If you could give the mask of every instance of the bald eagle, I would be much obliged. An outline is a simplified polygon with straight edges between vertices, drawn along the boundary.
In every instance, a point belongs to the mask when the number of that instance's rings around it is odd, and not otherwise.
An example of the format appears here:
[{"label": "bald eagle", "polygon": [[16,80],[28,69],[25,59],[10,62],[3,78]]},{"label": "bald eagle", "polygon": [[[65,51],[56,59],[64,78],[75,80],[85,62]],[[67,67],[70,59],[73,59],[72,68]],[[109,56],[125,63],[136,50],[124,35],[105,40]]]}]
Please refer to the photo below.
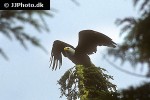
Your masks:
[{"label": "bald eagle", "polygon": [[79,39],[78,44],[76,48],[69,44],[61,41],[59,40],[55,40],[53,44],[53,46],[51,52],[50,62],[50,66],[52,66],[52,70],[56,70],[59,65],[59,69],[61,67],[62,63],[62,54],[66,57],[67,57],[76,65],[92,66],[90,65],[92,64],[89,56],[88,55],[92,54],[97,51],[97,46],[106,46],[115,48],[116,47],[116,43],[112,41],[112,39],[105,35],[99,32],[92,30],[83,30],[79,32]]}]

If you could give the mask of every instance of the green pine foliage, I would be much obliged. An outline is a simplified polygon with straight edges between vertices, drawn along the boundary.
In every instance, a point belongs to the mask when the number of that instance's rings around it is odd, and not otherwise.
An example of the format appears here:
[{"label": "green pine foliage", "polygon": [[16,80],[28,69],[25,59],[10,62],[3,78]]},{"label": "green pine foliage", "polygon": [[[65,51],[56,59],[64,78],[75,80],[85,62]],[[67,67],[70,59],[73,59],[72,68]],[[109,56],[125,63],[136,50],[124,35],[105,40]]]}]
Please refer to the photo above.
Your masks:
[{"label": "green pine foliage", "polygon": [[61,97],[64,96],[66,96],[68,100],[77,100],[77,98],[80,98],[80,100],[117,100],[117,94],[118,96],[116,89],[116,85],[115,85],[110,82],[110,78],[111,80],[113,79],[112,76],[108,75],[105,73],[103,73],[107,71],[106,70],[99,67],[97,67],[93,65],[89,67],[88,67],[81,65],[76,65],[76,66],[72,68],[65,72],[65,73],[60,79],[58,82],[59,86],[60,84]]}]

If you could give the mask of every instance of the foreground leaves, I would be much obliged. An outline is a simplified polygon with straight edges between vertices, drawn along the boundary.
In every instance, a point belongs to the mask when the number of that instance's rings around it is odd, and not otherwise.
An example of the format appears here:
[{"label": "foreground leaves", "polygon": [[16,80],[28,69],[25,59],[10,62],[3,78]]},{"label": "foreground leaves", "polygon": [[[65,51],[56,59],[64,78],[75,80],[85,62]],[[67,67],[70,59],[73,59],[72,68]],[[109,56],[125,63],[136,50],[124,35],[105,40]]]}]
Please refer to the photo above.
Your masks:
[{"label": "foreground leaves", "polygon": [[150,95],[149,97],[150,91],[150,82],[144,82],[139,86],[130,86],[130,87],[126,89],[120,90],[121,92],[121,100],[150,100]]},{"label": "foreground leaves", "polygon": [[136,18],[137,17],[127,17],[123,19],[118,19],[116,22],[117,25],[121,25],[123,26],[121,30],[121,34],[125,33],[124,41],[119,45],[117,49],[110,49],[108,50],[108,54],[112,55],[116,58],[122,59],[121,60],[122,62],[129,61],[133,67],[134,67],[139,64],[145,64],[147,65],[149,69],[148,69],[146,77],[150,77],[150,42],[150,5],[150,0],[133,0],[134,2],[134,6],[139,8],[140,17]]},{"label": "foreground leaves", "polygon": [[[44,31],[48,31],[48,28],[44,19],[45,16],[52,17],[52,14],[50,12],[42,10],[1,10],[0,13],[0,34],[1,34],[10,40],[15,40],[19,41],[24,48],[27,49],[27,45],[26,41],[28,41],[35,46],[42,48],[44,50],[45,50],[42,45],[41,45],[39,41],[35,36],[31,36],[32,32],[26,32],[25,29],[25,25],[27,25],[31,26],[31,29],[33,26],[33,29],[38,30],[40,32],[44,30]],[[0,53],[5,59],[9,59],[8,58],[2,47],[0,47]]]}]

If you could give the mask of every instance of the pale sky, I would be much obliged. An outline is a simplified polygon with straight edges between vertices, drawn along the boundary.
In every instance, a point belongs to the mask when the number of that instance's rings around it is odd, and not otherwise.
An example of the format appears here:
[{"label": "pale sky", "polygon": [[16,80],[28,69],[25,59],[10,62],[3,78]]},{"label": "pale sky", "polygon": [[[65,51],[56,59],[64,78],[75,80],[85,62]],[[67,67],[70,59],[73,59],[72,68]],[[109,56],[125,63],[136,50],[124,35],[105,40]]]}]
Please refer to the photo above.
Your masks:
[{"label": "pale sky", "polygon": [[[57,12],[53,12],[54,16],[53,18],[46,18],[46,21],[50,29],[50,33],[44,32],[40,35],[34,28],[29,26],[25,26],[28,33],[32,32],[31,36],[32,35],[38,37],[43,45],[49,52],[49,54],[44,53],[42,50],[32,46],[28,41],[29,48],[27,51],[19,45],[21,44],[16,41],[11,41],[0,35],[0,47],[4,47],[3,48],[11,60],[6,61],[0,56],[0,100],[66,100],[65,96],[64,98],[59,98],[60,95],[59,86],[57,82],[64,73],[65,71],[74,66],[74,64],[70,61],[67,58],[63,57],[63,64],[60,70],[52,71],[49,67],[49,63],[50,51],[54,40],[58,39],[68,43],[74,46],[76,46],[78,42],[78,31],[85,29],[92,29],[103,33],[107,35],[113,39],[117,43],[121,42],[120,36],[119,38],[120,27],[117,27],[114,23],[117,18],[123,18],[127,16],[138,16],[137,9],[133,7],[131,0],[78,0],[81,6],[77,6],[70,0],[51,0],[51,8],[57,9]],[[108,74],[114,77],[113,83],[116,84],[118,89],[127,87],[131,85],[137,85],[141,83],[145,80],[150,81],[147,79],[141,78],[129,75],[121,72],[117,70],[113,67],[100,56],[105,53],[104,47],[98,47],[97,53],[91,56],[90,56],[92,61],[96,66],[100,66],[108,71]],[[144,72],[140,72],[139,68],[135,70],[127,63],[121,66],[121,68],[128,70],[135,73],[144,74]],[[120,62],[109,59],[114,63],[119,66]]]}]

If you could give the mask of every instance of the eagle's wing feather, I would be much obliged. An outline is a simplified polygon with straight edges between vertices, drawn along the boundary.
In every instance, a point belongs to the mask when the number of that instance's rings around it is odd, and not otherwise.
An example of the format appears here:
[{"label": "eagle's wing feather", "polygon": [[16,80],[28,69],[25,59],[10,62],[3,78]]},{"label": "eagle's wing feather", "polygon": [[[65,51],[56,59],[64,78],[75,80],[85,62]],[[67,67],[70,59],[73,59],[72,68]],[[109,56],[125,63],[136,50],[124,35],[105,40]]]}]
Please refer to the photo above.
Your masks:
[{"label": "eagle's wing feather", "polygon": [[59,69],[62,64],[62,53],[65,57],[66,55],[64,51],[64,48],[67,47],[75,48],[69,44],[66,43],[58,40],[55,40],[53,44],[53,46],[51,52],[50,62],[50,66],[52,66],[52,70],[56,69],[54,70],[56,70],[59,63]]},{"label": "eagle's wing feather", "polygon": [[84,31],[80,31],[79,34],[79,40],[78,44],[76,48],[76,53],[81,53],[92,54],[92,53],[97,51],[97,46],[105,46],[112,47],[116,47],[116,43],[112,41],[112,39],[105,35],[99,32],[98,32],[91,30],[82,30]]}]

